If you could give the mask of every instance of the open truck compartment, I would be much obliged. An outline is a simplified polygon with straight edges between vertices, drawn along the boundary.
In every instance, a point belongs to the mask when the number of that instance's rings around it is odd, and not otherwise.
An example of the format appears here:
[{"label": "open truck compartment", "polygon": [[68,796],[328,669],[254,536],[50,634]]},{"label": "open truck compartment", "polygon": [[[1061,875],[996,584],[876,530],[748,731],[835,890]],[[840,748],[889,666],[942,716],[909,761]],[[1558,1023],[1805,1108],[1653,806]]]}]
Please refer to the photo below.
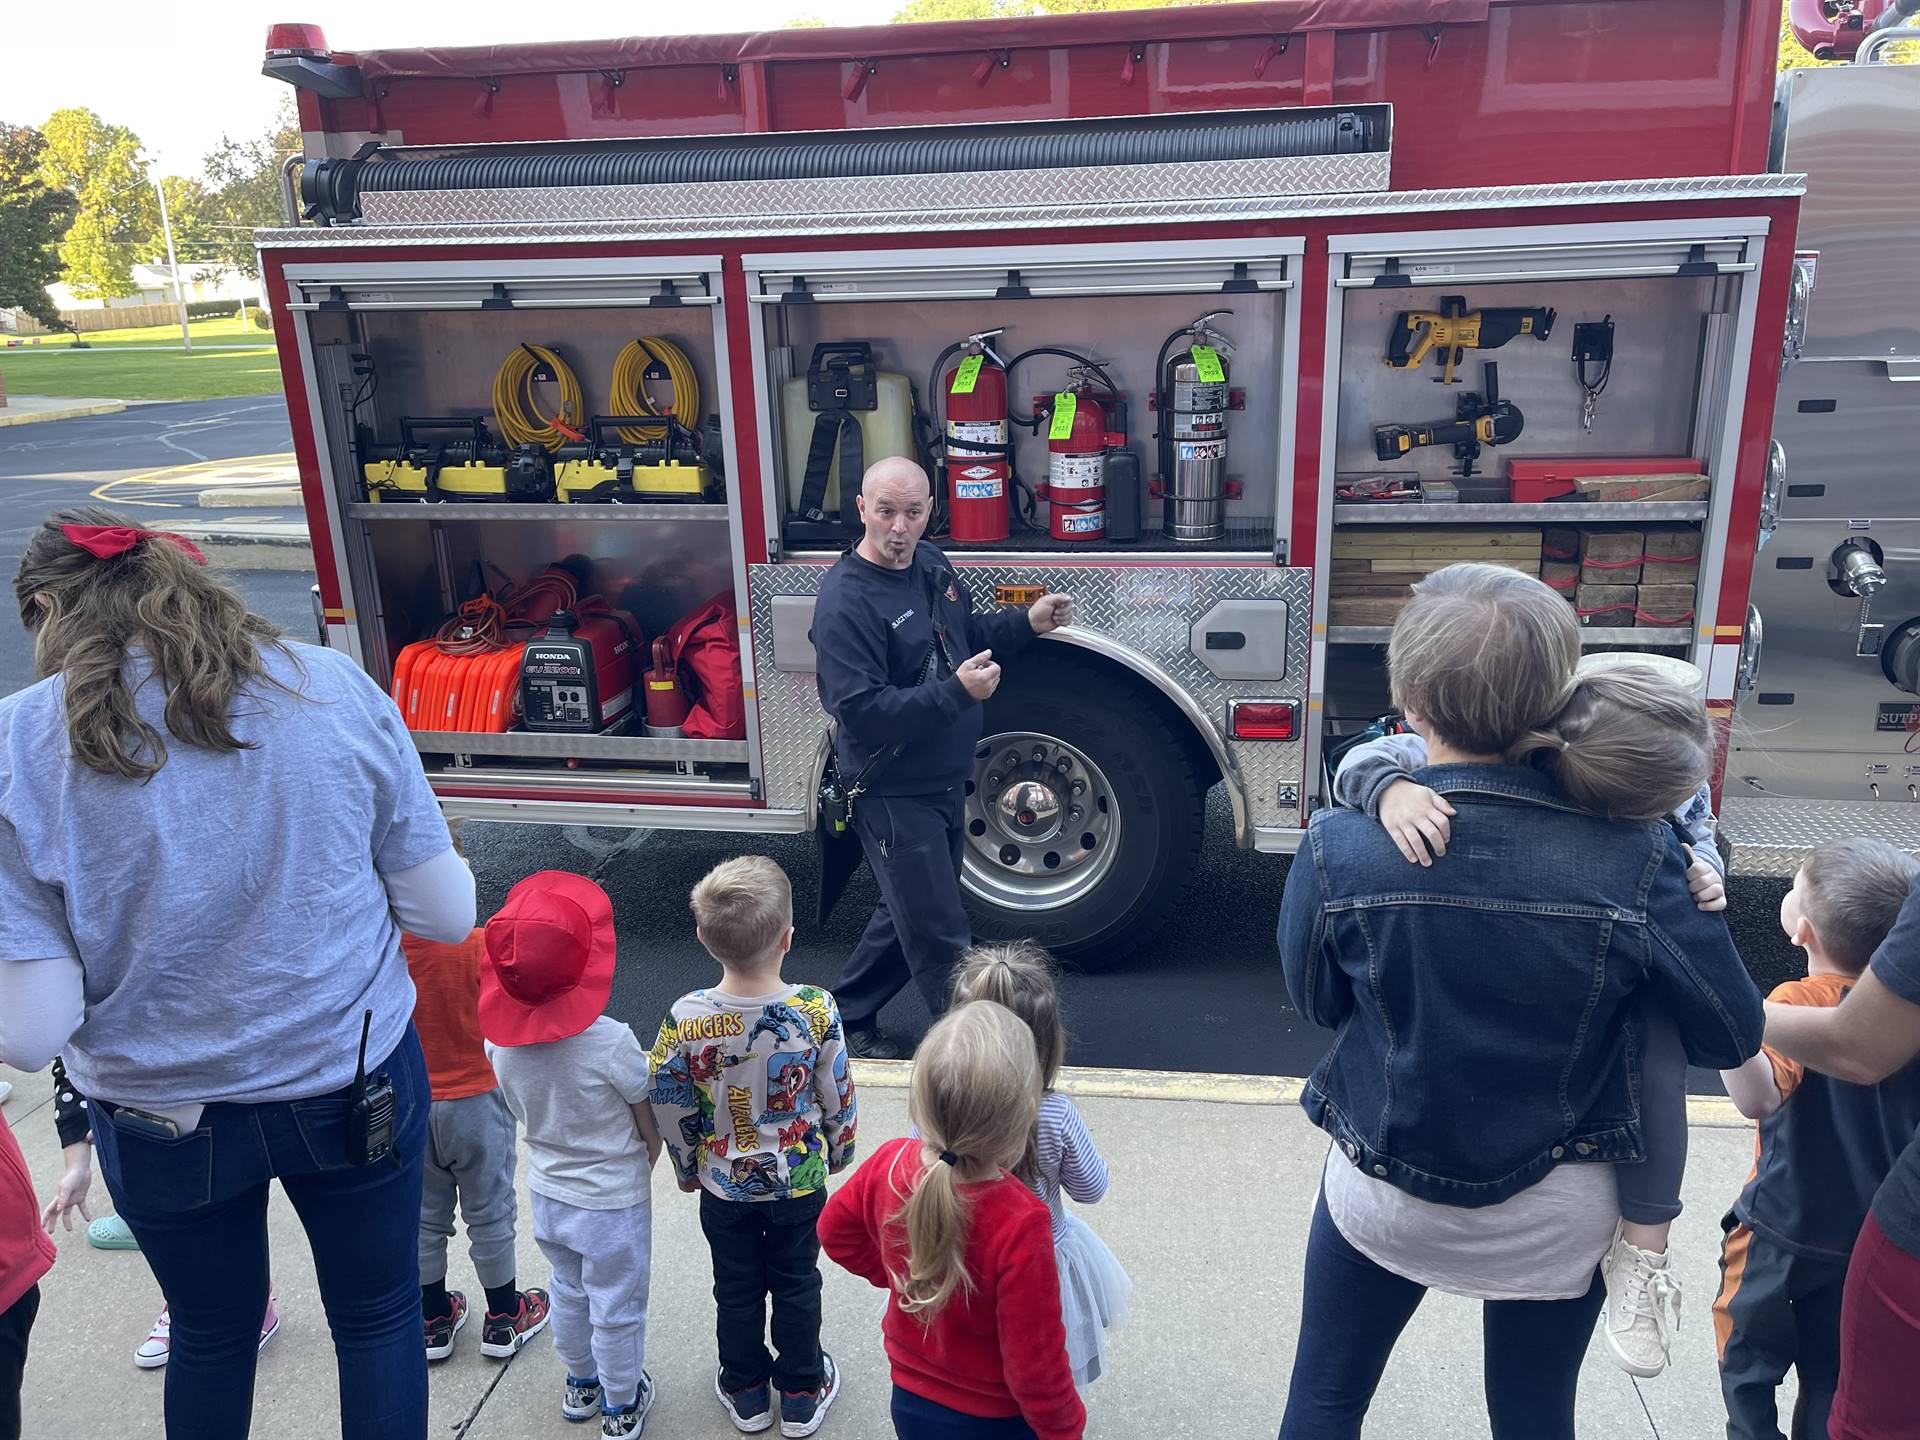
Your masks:
[{"label": "open truck compartment", "polygon": [[[728,500],[727,409],[710,273],[695,262],[666,265],[501,265],[352,265],[296,269],[294,307],[309,335],[328,503],[356,590],[355,627],[365,665],[393,694],[430,771],[477,782],[571,787],[639,784],[656,793],[748,795],[745,727],[688,717],[703,698],[671,654],[679,624],[719,598],[730,632],[738,548]],[[728,677],[735,716],[741,687],[737,658]]]},{"label": "open truck compartment", "polygon": [[1477,560],[1509,565],[1538,576],[1566,597],[1580,619],[1584,650],[1657,652],[1707,667],[1734,484],[1764,229],[1735,222],[1676,222],[1337,238],[1331,264],[1329,366],[1337,356],[1337,397],[1321,499],[1327,571],[1326,742],[1330,750],[1390,710],[1384,648],[1411,581],[1453,562]]}]

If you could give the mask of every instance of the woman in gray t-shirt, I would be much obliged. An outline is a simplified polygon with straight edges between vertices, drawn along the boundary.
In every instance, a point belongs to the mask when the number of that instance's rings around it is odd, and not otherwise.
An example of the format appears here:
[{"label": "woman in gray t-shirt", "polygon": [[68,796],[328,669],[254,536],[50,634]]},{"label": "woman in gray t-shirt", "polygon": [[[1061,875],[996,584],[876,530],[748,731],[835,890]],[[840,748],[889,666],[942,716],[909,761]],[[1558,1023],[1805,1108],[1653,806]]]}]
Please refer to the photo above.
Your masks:
[{"label": "woman in gray t-shirt", "polygon": [[[414,994],[398,941],[401,928],[441,941],[463,939],[474,923],[473,890],[394,704],[344,655],[288,642],[209,573],[192,545],[92,509],[56,513],[29,540],[14,585],[43,680],[0,701],[0,1060],[37,1070],[57,1052],[92,1105],[93,1134],[107,1186],[167,1295],[173,1323],[165,1409],[170,1436],[242,1436],[249,1430],[258,1323],[268,1301],[266,1212],[270,1180],[280,1180],[309,1235],[341,1367],[343,1436],[425,1436],[426,1400],[415,1247],[429,1090],[411,1019]],[[369,1160],[353,1121],[363,1049],[366,1073],[392,1085],[391,1153]]]}]

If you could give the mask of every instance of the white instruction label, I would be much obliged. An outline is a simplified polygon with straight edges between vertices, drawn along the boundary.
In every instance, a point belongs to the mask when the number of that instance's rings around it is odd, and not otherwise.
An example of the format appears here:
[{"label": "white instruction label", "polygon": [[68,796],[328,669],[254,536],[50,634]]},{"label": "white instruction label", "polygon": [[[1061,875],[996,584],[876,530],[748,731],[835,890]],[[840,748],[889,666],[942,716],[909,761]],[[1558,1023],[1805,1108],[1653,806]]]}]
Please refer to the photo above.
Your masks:
[{"label": "white instruction label", "polygon": [[1007,440],[1007,425],[1006,421],[963,421],[953,420],[948,422],[948,436],[950,444],[965,446],[985,446],[1004,447]]},{"label": "white instruction label", "polygon": [[[1063,491],[1090,492],[1103,490],[1105,483],[1104,458],[1103,453],[1071,454],[1050,454],[1048,484],[1050,491],[1056,494]],[[1069,495],[1068,500],[1077,498]]]},{"label": "white instruction label", "polygon": [[956,499],[990,499],[1002,497],[1005,493],[1002,481],[996,477],[988,479],[956,479],[954,493]]},{"label": "white instruction label", "polygon": [[1076,535],[1090,535],[1103,534],[1105,527],[1104,509],[1079,510],[1055,517],[1062,533]]}]

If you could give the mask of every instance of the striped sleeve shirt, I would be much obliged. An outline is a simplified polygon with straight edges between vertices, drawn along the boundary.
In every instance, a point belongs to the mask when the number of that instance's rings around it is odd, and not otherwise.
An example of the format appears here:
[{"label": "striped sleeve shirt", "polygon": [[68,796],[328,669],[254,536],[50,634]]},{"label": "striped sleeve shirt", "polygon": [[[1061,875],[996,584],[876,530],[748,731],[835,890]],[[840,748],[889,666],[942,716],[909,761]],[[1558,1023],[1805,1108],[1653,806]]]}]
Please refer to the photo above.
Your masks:
[{"label": "striped sleeve shirt", "polygon": [[1109,1185],[1109,1171],[1074,1103],[1066,1096],[1049,1090],[1042,1098],[1037,1115],[1035,1146],[1039,1178],[1030,1186],[1050,1208],[1056,1240],[1064,1227],[1065,1212],[1061,1200],[1062,1192],[1077,1203],[1090,1204],[1102,1199]]}]

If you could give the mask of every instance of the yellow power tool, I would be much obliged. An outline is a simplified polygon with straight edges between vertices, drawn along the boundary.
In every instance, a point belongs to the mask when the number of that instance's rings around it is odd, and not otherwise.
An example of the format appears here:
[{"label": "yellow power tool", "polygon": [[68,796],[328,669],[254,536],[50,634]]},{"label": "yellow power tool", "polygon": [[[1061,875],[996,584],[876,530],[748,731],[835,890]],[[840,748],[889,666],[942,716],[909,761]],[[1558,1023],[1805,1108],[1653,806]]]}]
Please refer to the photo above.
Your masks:
[{"label": "yellow power tool", "polygon": [[1517,336],[1527,335],[1544,342],[1549,337],[1557,312],[1551,307],[1486,308],[1468,312],[1465,296],[1442,296],[1440,312],[1402,311],[1395,315],[1386,362],[1391,369],[1416,368],[1431,352],[1440,352],[1442,373],[1435,383],[1454,384],[1454,368],[1463,362],[1466,348],[1496,349]]}]

